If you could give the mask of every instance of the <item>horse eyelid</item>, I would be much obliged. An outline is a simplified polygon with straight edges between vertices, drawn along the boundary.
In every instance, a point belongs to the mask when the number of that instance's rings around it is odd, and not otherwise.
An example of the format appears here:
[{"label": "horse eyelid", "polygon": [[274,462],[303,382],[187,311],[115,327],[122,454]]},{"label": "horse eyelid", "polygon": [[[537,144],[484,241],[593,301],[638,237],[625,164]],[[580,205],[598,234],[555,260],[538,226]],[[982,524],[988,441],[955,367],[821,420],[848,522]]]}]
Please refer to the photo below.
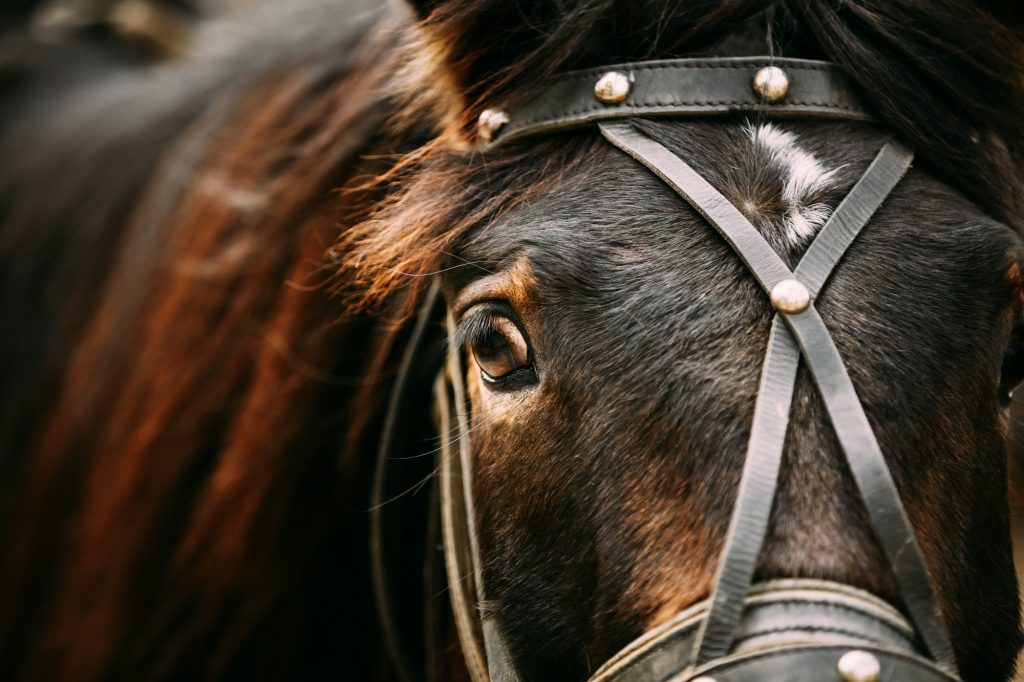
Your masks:
[{"label": "horse eyelid", "polygon": [[530,345],[529,339],[520,323],[506,305],[498,303],[483,303],[473,307],[459,322],[452,334],[451,342],[455,347],[464,349],[476,342],[484,340],[488,334],[493,332],[495,318],[504,318],[510,321],[518,331],[529,349]]},{"label": "horse eyelid", "polygon": [[492,332],[492,321],[497,314],[490,310],[483,310],[469,315],[459,322],[452,335],[451,342],[454,346],[465,350],[477,342],[484,340],[488,334]]}]

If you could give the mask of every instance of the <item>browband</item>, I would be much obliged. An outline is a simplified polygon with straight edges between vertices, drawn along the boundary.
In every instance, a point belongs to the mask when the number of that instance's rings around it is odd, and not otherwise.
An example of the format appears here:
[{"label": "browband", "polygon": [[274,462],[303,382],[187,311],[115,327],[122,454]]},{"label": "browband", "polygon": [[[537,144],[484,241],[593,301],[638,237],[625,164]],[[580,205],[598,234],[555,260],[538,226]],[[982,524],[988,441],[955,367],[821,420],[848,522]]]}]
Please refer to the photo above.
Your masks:
[{"label": "browband", "polygon": [[733,112],[759,113],[770,117],[793,118],[807,117],[864,121],[875,119],[849,82],[835,66],[821,61],[762,56],[659,60],[628,63],[569,72],[555,78],[504,108],[490,108],[480,115],[478,130],[481,141],[490,147],[526,137],[584,126],[602,121],[640,116],[649,117],[673,117],[717,115]]}]

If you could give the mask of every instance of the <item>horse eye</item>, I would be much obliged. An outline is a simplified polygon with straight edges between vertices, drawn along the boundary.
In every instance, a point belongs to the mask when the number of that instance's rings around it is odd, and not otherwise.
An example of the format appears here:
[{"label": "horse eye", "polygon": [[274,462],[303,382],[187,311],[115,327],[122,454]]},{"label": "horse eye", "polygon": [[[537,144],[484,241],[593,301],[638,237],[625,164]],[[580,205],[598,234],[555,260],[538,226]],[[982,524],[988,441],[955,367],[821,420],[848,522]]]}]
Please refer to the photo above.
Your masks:
[{"label": "horse eye", "polygon": [[1013,392],[1024,380],[1024,325],[1019,325],[1014,329],[1004,354],[999,389],[999,396],[1001,403],[1005,406],[1010,404]]},{"label": "horse eye", "polygon": [[494,315],[488,317],[468,344],[485,380],[492,383],[501,382],[523,372],[532,372],[529,348],[523,335],[515,323],[505,317]]}]

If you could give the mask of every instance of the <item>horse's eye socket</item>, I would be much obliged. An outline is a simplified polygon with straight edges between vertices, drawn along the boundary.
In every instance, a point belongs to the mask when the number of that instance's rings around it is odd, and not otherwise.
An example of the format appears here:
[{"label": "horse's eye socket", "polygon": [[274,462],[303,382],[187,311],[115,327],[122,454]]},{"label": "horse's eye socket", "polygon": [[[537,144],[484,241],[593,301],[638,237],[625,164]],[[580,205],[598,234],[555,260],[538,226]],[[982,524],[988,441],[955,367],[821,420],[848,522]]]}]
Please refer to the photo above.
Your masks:
[{"label": "horse's eye socket", "polygon": [[1012,393],[1024,380],[1024,324],[1015,329],[1004,353],[1001,376],[999,386],[999,398],[1003,405],[1009,405],[1012,399]]},{"label": "horse's eye socket", "polygon": [[485,379],[491,382],[498,382],[510,377],[519,371],[531,369],[529,347],[515,323],[507,318],[499,316],[489,316],[469,343],[471,352]]}]

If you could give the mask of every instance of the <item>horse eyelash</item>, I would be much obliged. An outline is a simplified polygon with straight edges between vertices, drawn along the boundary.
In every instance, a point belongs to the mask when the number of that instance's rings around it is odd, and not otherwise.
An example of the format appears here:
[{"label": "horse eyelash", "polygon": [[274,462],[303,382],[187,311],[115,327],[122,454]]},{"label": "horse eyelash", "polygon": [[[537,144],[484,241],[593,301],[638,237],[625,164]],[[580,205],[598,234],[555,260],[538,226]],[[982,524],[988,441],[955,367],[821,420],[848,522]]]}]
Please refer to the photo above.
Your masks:
[{"label": "horse eyelash", "polygon": [[482,341],[489,335],[495,332],[491,322],[501,313],[491,310],[483,310],[468,317],[461,321],[454,331],[451,340],[455,347],[466,350],[476,343]]}]

